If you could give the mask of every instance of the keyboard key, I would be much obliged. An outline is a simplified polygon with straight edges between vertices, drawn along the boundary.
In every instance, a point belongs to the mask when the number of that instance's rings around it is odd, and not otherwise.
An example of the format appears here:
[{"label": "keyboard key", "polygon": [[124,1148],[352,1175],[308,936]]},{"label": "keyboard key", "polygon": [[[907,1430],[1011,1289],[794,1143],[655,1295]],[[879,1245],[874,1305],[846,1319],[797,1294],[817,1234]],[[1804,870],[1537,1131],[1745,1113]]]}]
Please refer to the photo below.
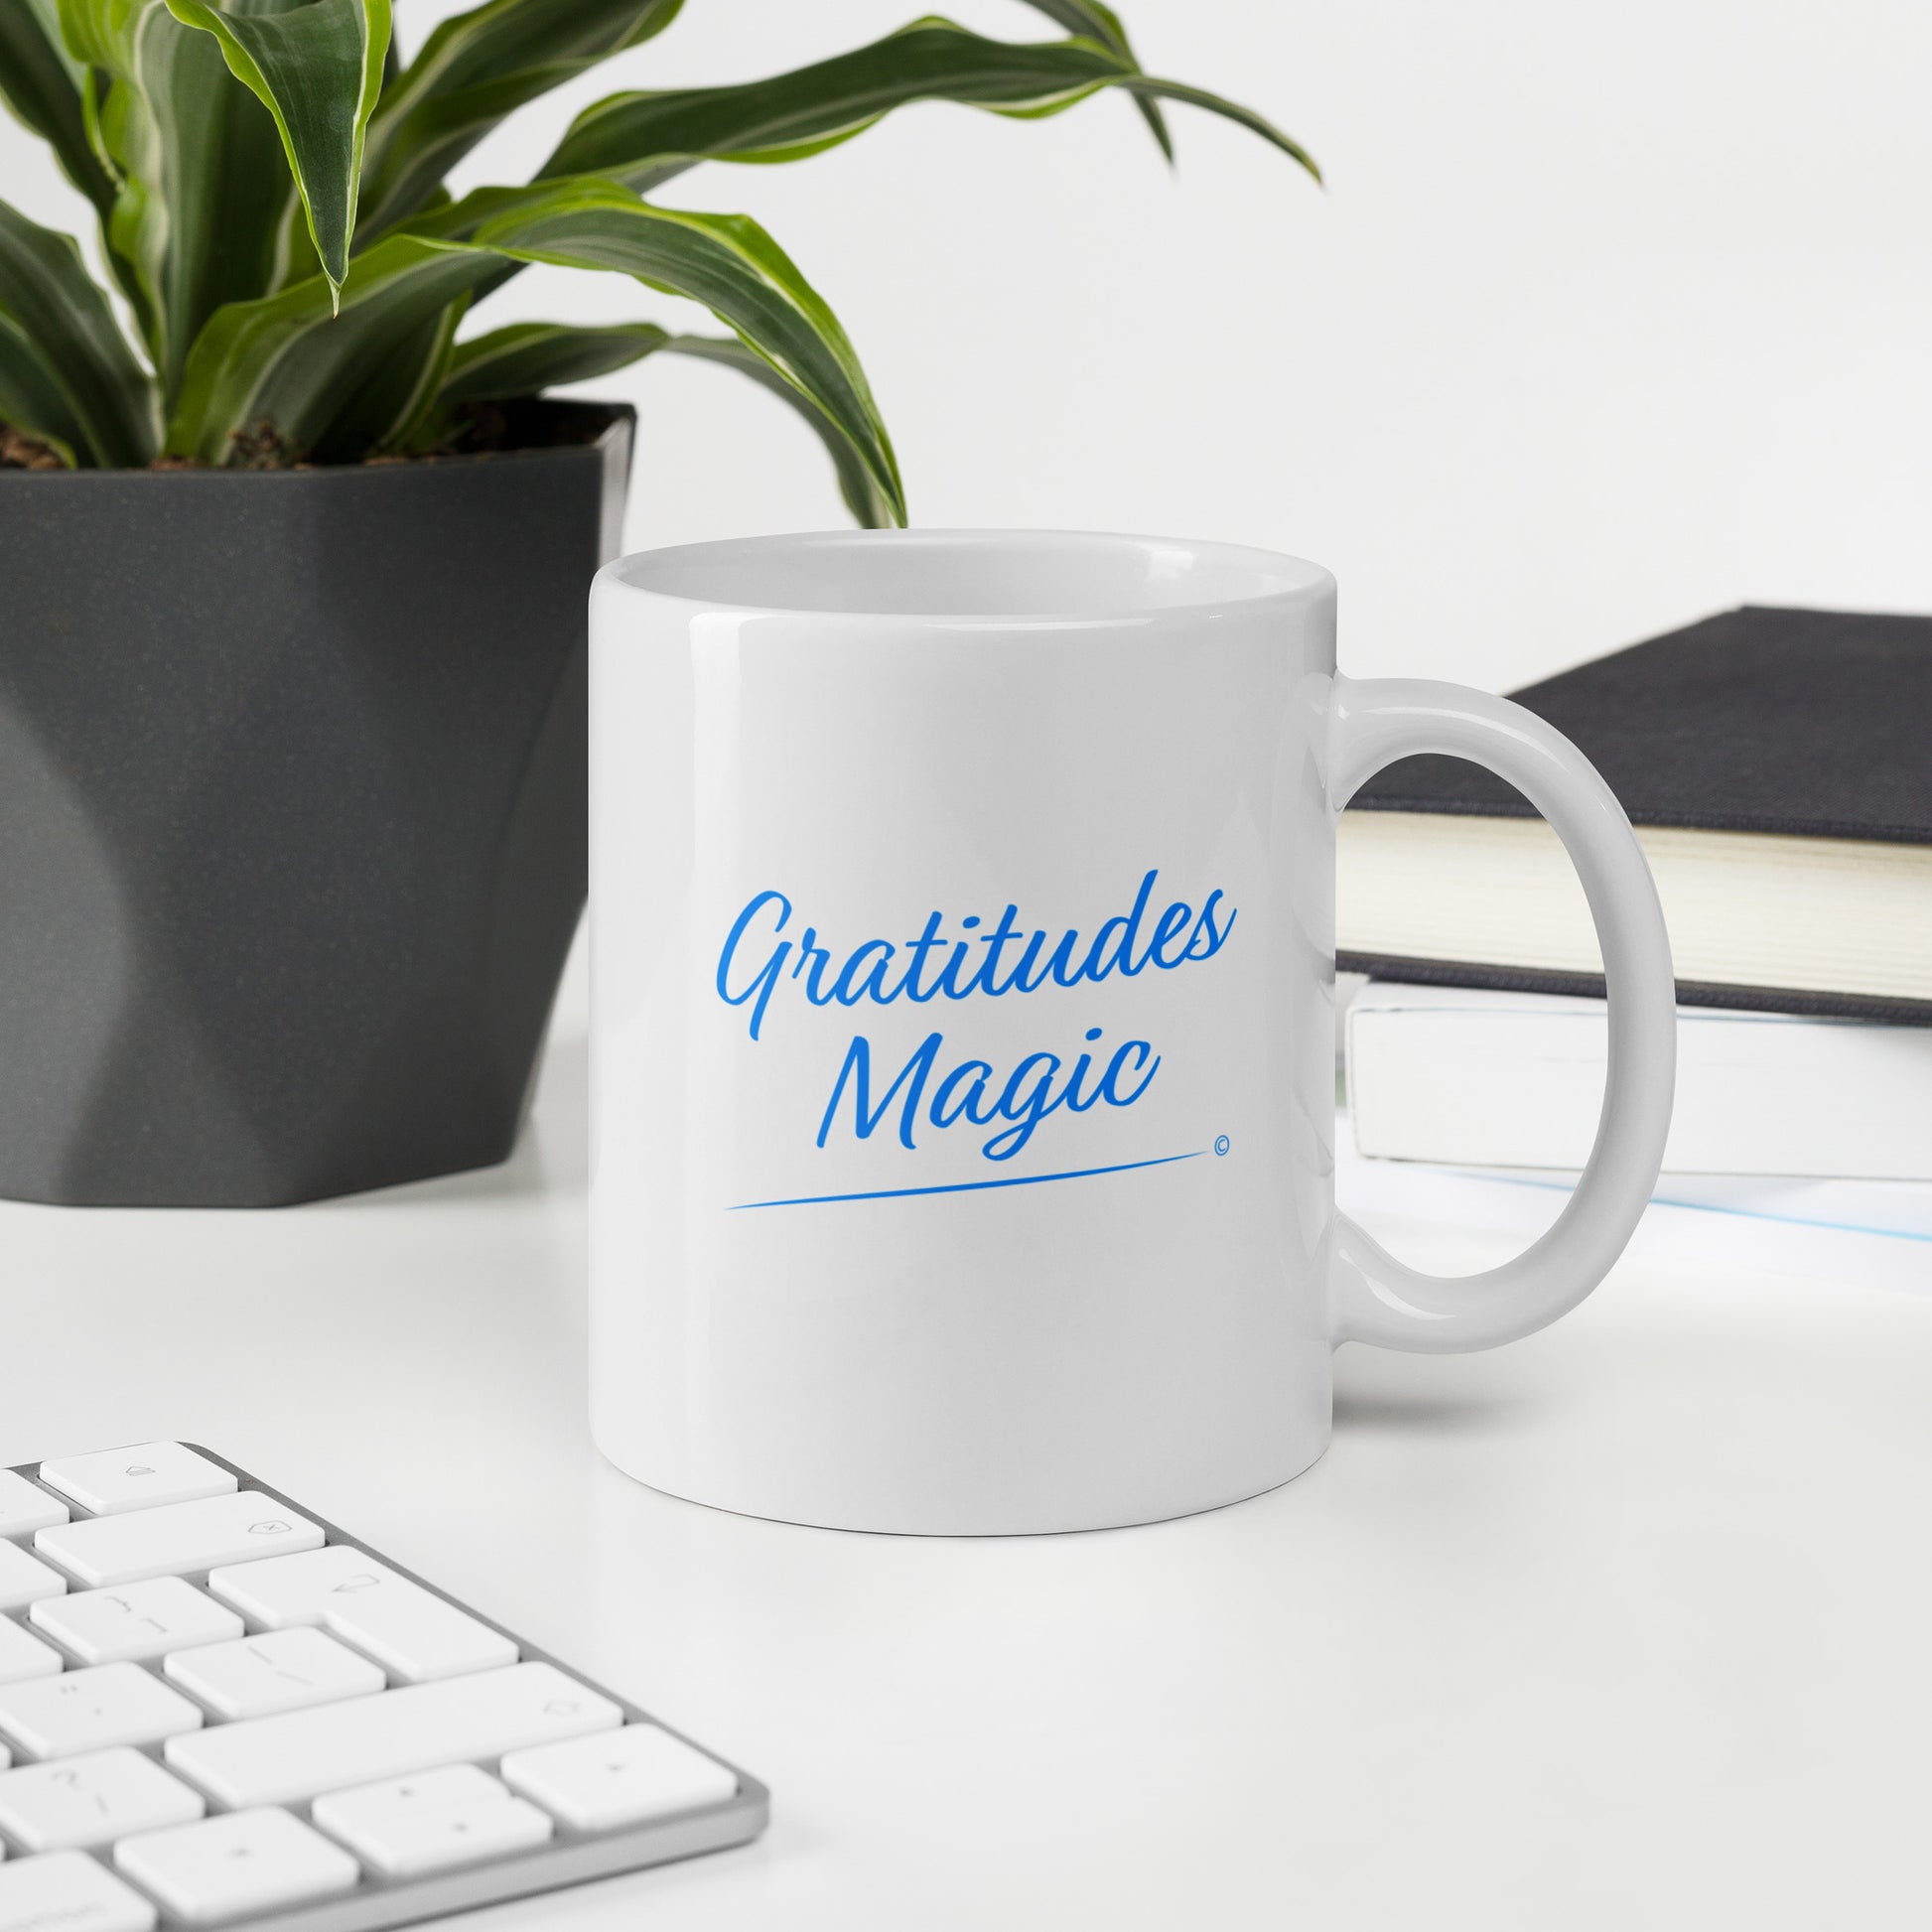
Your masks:
[{"label": "keyboard key", "polygon": [[355,1860],[286,1811],[263,1807],[120,1841],[113,1854],[116,1866],[156,1896],[169,1912],[190,1924],[209,1924],[329,1897],[353,1889],[361,1876]]},{"label": "keyboard key", "polygon": [[498,1758],[503,1752],[620,1725],[621,1708],[547,1664],[531,1662],[461,1678],[393,1690],[381,1695],[214,1727],[195,1736],[175,1735],[164,1748],[168,1763],[226,1808],[298,1802],[321,1794],[461,1762]]},{"label": "keyboard key", "polygon": [[258,1491],[239,1492],[92,1519],[37,1532],[34,1549],[90,1587],[112,1587],[168,1575],[180,1576],[323,1545],[323,1530]]},{"label": "keyboard key", "polygon": [[337,1546],[214,1572],[208,1586],[216,1594],[268,1629],[318,1623],[378,1661],[400,1683],[428,1682],[515,1663],[518,1653],[515,1642],[349,1545]]},{"label": "keyboard key", "polygon": [[15,1471],[0,1468],[0,1537],[25,1537],[38,1529],[68,1522],[69,1515],[67,1506]]},{"label": "keyboard key", "polygon": [[154,1905],[82,1852],[65,1852],[31,1858],[0,1865],[0,1932],[152,1932],[159,1918]]},{"label": "keyboard key", "polygon": [[96,1515],[111,1515],[235,1492],[237,1477],[193,1450],[173,1442],[157,1442],[42,1462],[39,1472],[41,1480]]},{"label": "keyboard key", "polygon": [[312,1811],[318,1825],[338,1836],[445,1810],[470,1808],[484,1802],[506,1802],[512,1795],[500,1780],[473,1764],[458,1764],[335,1792],[317,1798]]},{"label": "keyboard key", "polygon": [[346,1842],[376,1872],[389,1877],[419,1876],[545,1845],[555,1832],[553,1819],[533,1805],[505,1793],[503,1800],[399,1822],[348,1838]]},{"label": "keyboard key", "polygon": [[115,1663],[0,1687],[0,1730],[24,1758],[39,1760],[69,1757],[114,1746],[157,1743],[203,1725],[203,1714],[196,1706],[134,1663]]},{"label": "keyboard key", "polygon": [[245,1628],[239,1615],[180,1579],[169,1576],[116,1588],[79,1591],[36,1602],[29,1613],[34,1626],[85,1665],[154,1659],[171,1651],[239,1637]]},{"label": "keyboard key", "polygon": [[0,1616],[0,1685],[57,1674],[65,1667],[59,1653],[10,1619]]},{"label": "keyboard key", "polygon": [[206,1808],[203,1798],[137,1750],[123,1747],[0,1772],[0,1828],[29,1853],[99,1847],[127,1835],[201,1819]]},{"label": "keyboard key", "polygon": [[503,1784],[472,1765],[463,1765],[319,1798],[313,1809],[314,1823],[347,1845],[379,1874],[390,1877],[415,1876],[541,1845],[554,1834],[550,1816],[511,1794]]},{"label": "keyboard key", "polygon": [[535,1800],[574,1830],[600,1832],[729,1800],[737,1792],[737,1779],[730,1770],[653,1724],[634,1724],[613,1732],[513,1752],[499,1766],[506,1784]]},{"label": "keyboard key", "polygon": [[0,1541],[0,1610],[21,1609],[42,1598],[66,1592],[67,1581],[17,1544]]},{"label": "keyboard key", "polygon": [[225,1721],[258,1718],[382,1691],[387,1683],[383,1669],[315,1628],[299,1627],[171,1654],[162,1663],[165,1676]]}]

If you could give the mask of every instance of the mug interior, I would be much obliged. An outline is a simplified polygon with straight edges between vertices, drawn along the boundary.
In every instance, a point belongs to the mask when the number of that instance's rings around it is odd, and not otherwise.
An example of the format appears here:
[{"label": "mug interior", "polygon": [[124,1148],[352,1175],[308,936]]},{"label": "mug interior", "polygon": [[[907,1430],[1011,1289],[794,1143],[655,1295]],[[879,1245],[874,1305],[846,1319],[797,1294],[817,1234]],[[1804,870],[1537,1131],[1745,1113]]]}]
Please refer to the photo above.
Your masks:
[{"label": "mug interior", "polygon": [[608,575],[640,592],[699,605],[776,612],[1041,621],[1131,618],[1208,611],[1269,600],[1299,600],[1331,587],[1330,575],[1316,564],[1259,549],[1209,542],[1082,533],[972,531],[849,531],[735,539],[638,552],[611,566]]}]

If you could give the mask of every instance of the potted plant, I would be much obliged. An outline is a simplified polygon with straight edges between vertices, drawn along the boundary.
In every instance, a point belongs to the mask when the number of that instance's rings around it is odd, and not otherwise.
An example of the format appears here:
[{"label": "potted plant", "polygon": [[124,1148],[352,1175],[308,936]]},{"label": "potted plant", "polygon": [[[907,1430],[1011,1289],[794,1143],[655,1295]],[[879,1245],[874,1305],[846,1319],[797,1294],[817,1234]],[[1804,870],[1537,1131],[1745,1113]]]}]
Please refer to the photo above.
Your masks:
[{"label": "potted plant", "polygon": [[[627,410],[540,400],[542,392],[664,351],[729,362],[792,405],[827,446],[850,511],[869,525],[904,520],[898,468],[858,358],[825,302],[758,224],[647,199],[699,160],[792,161],[847,140],[903,102],[945,98],[1028,118],[1122,88],[1166,149],[1163,99],[1230,115],[1311,170],[1298,146],[1245,108],[1141,71],[1118,20],[1099,0],[1031,0],[1070,37],[1008,45],[933,18],[819,65],[746,84],[613,95],[582,112],[532,183],[450,197],[443,175],[508,113],[566,78],[664,30],[683,0],[493,0],[441,24],[404,65],[380,0],[0,0],[0,92],[95,207],[113,297],[90,277],[75,242],[0,205],[0,1195],[65,1203],[278,1204],[488,1164],[508,1155],[527,1102],[544,1026],[585,894],[585,586],[616,548],[631,429]],[[529,324],[465,334],[470,309],[531,261],[613,272],[706,305],[731,334],[682,338],[650,325]]]}]

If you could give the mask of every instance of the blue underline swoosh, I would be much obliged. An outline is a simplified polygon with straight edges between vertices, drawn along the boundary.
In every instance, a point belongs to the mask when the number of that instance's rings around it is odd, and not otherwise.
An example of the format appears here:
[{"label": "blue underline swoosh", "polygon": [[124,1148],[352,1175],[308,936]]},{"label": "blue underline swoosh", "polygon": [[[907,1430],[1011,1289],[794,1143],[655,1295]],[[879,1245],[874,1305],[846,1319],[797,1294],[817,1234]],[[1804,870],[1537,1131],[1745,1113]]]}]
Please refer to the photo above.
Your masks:
[{"label": "blue underline swoosh", "polygon": [[1201,1150],[1188,1153],[1085,1170],[1007,1177],[980,1181],[765,1200],[735,1204],[726,1210],[734,1212],[764,1208],[859,1201],[987,1190],[1075,1179],[1152,1168],[1201,1158]]}]

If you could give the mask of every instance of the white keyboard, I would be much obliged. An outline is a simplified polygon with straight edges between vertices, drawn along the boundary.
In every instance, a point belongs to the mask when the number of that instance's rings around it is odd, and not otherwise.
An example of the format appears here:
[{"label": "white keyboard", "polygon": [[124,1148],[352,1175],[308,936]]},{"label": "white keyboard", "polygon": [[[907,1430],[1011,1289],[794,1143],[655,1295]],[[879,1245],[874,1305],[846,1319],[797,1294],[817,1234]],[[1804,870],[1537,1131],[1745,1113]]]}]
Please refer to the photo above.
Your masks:
[{"label": "white keyboard", "polygon": [[0,1471],[0,1932],[151,1932],[158,1927],[240,1925],[262,1932],[365,1932],[743,1843],[764,1828],[765,1788],[203,1449],[156,1442]]}]

